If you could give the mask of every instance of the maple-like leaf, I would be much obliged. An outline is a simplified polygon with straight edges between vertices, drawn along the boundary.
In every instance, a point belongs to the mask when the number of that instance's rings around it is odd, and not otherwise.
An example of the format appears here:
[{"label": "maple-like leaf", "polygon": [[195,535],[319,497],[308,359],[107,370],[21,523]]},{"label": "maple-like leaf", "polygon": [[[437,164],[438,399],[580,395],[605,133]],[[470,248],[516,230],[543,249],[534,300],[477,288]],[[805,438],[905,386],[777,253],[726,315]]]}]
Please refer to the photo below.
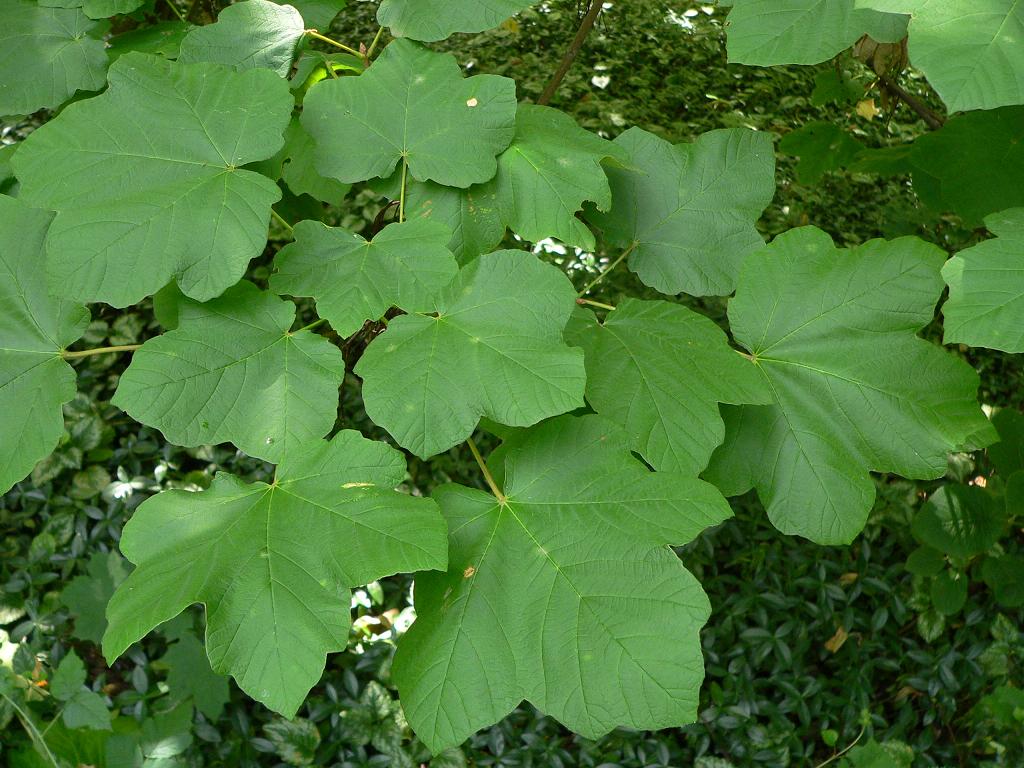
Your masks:
[{"label": "maple-like leaf", "polygon": [[198,601],[207,608],[206,649],[215,672],[232,675],[243,690],[272,709],[291,718],[322,673],[326,654],[346,648],[351,618],[349,588],[400,572],[446,567],[445,525],[433,500],[416,498],[391,490],[406,477],[403,455],[383,443],[367,440],[354,431],[342,431],[328,443],[321,441],[278,467],[274,483],[246,483],[231,474],[219,473],[209,491],[166,491],[143,501],[125,528],[120,548],[137,568],[118,589],[108,606],[104,653],[110,663],[150,631]]},{"label": "maple-like leaf", "polygon": [[711,610],[701,587],[668,546],[686,544],[708,527],[731,517],[730,507],[713,487],[690,476],[651,471],[631,455],[628,442],[615,426],[598,416],[565,416],[512,437],[491,461],[505,482],[501,498],[459,485],[444,485],[433,493],[449,525],[450,564],[447,573],[419,576],[416,583],[416,622],[400,643],[392,669],[406,714],[417,735],[436,752],[459,743],[479,729],[499,721],[525,699],[586,738],[597,738],[617,726],[648,729],[682,725],[695,720],[704,664],[699,633]]}]

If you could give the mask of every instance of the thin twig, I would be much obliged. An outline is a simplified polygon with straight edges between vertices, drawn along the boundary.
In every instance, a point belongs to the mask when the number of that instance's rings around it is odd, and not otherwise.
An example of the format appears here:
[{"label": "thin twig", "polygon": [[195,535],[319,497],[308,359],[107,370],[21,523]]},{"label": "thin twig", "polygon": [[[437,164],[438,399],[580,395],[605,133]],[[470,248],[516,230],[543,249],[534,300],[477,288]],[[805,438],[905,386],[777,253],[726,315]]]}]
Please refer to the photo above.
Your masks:
[{"label": "thin twig", "polygon": [[594,25],[603,8],[603,0],[592,0],[589,9],[582,21],[576,35],[565,54],[558,68],[536,103],[542,105],[548,105],[572,65]]},{"label": "thin twig", "polygon": [[0,697],[7,701],[17,714],[23,725],[29,733],[33,741],[39,745],[46,757],[55,768],[59,768],[59,763],[49,748],[45,740],[31,719],[13,699],[0,690]]},{"label": "thin twig", "polygon": [[143,345],[135,344],[133,345],[127,345],[113,346],[89,349],[78,351],[64,351],[60,354],[65,360],[72,359],[78,359],[98,355],[111,353],[130,352],[137,350]]},{"label": "thin twig", "polygon": [[186,22],[186,18],[182,14],[175,4],[174,0],[166,0],[166,3],[171,9],[180,21],[184,23]]},{"label": "thin twig", "polygon": [[585,286],[578,294],[579,297],[582,297],[595,287],[609,273],[614,269],[631,254],[638,244],[634,242],[607,267]]},{"label": "thin twig", "polygon": [[883,88],[908,105],[918,116],[922,118],[931,130],[937,130],[943,127],[945,121],[943,117],[932,110],[923,102],[893,81],[879,74],[878,81]]},{"label": "thin twig", "polygon": [[501,505],[507,504],[507,498],[499,488],[472,438],[468,437],[467,443],[476,461],[491,492]]},{"label": "thin twig", "polygon": [[365,56],[368,63],[375,51],[382,37],[385,28],[381,26],[375,36],[370,46],[367,50]]},{"label": "thin twig", "polygon": [[819,764],[814,768],[823,768],[849,752],[859,742],[866,732],[867,725],[864,725],[856,738],[845,748]]}]

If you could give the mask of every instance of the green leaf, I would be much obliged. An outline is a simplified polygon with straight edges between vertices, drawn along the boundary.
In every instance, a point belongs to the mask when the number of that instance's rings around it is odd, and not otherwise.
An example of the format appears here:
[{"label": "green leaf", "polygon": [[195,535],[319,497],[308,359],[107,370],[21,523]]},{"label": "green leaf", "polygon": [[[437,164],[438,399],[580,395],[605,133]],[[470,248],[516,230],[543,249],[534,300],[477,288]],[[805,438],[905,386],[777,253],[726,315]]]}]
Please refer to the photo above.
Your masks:
[{"label": "green leaf", "polygon": [[396,573],[446,567],[445,526],[434,502],[391,491],[406,475],[402,454],[382,443],[366,440],[354,431],[342,431],[330,443],[322,442],[278,467],[274,484],[248,483],[222,472],[206,492],[166,491],[143,501],[123,531],[122,552],[138,567],[120,587],[108,607],[109,627],[104,639],[104,653],[111,662],[147,633],[197,601],[207,607],[207,652],[215,672],[233,675],[244,692],[290,718],[323,672],[325,654],[346,648],[350,624],[348,588]]},{"label": "green leaf", "polygon": [[188,24],[178,21],[165,21],[110,37],[108,50],[112,61],[133,51],[161,56],[171,59],[177,58],[183,39],[192,27]]},{"label": "green leaf", "polygon": [[754,366],[729,347],[725,333],[708,319],[684,307],[666,302],[626,299],[600,324],[592,312],[578,309],[566,334],[570,344],[584,348],[587,375],[586,398],[592,408],[626,430],[632,447],[655,469],[696,475],[705,468],[714,449],[722,442],[725,431],[717,403],[772,403],[768,387]]},{"label": "green leaf", "polygon": [[799,157],[796,172],[797,179],[803,184],[817,184],[826,172],[838,170],[851,163],[863,149],[863,145],[842,128],[834,123],[825,121],[812,121],[802,127],[783,136],[779,143],[779,151],[785,154]]},{"label": "green leaf", "polygon": [[978,109],[993,109],[1000,106],[1024,103],[1024,47],[1020,44],[1024,33],[1024,7],[1016,0],[857,0],[857,6],[911,14],[909,29],[909,54],[911,63],[923,72],[951,112]]},{"label": "green leaf", "polygon": [[304,100],[302,123],[317,144],[317,165],[321,174],[348,183],[389,176],[401,159],[406,158],[409,171],[415,180],[432,180],[448,186],[465,187],[491,179],[497,171],[496,157],[513,140],[516,104],[514,80],[487,74],[464,78],[453,55],[435,53],[401,38],[389,44],[364,75],[324,80],[310,89]]},{"label": "green leaf", "polygon": [[1024,352],[1024,239],[1024,208],[1016,208],[985,218],[985,225],[996,237],[960,252],[943,266],[942,275],[950,290],[949,298],[943,307],[944,323],[944,343],[959,343],[1011,352]]},{"label": "green leaf", "polygon": [[727,20],[728,27],[727,48],[730,62],[762,66],[786,64],[816,64],[827,60],[851,46],[866,33],[880,42],[896,42],[906,34],[907,18],[871,10],[855,9],[855,0],[733,0]]},{"label": "green leaf", "polygon": [[939,186],[942,207],[956,211],[969,226],[979,226],[985,216],[1016,207],[1024,207],[1024,186],[1019,182],[1024,176],[1024,106],[954,116],[939,130],[920,137],[912,144],[911,160],[915,169],[914,178],[915,188],[931,178]]},{"label": "green leaf", "polygon": [[409,312],[435,312],[438,295],[458,274],[458,264],[447,246],[451,232],[441,224],[423,218],[388,225],[370,241],[344,229],[328,227],[318,222],[302,221],[294,228],[294,241],[281,250],[275,260],[276,272],[271,279],[271,287],[275,292],[316,298],[318,314],[328,320],[341,337],[348,337],[360,329],[365,321],[380,319],[390,307],[397,306]]},{"label": "green leaf", "polygon": [[315,145],[312,139],[302,126],[298,118],[294,116],[285,134],[285,145],[282,151],[283,164],[281,177],[295,195],[307,194],[321,201],[338,204],[350,190],[350,186],[320,175],[315,166]]},{"label": "green leaf", "polygon": [[105,19],[116,15],[131,13],[143,5],[146,0],[39,0],[39,5],[54,8],[81,8],[90,19]]},{"label": "green leaf", "polygon": [[1003,607],[1012,609],[1024,606],[1024,556],[1018,555],[1004,555],[999,557],[990,557],[983,560],[982,573],[985,582],[994,590],[996,601]]},{"label": "green leaf", "polygon": [[629,154],[629,168],[607,168],[613,192],[613,203],[610,213],[588,212],[588,220],[602,230],[608,243],[623,248],[636,245],[627,263],[645,284],[665,294],[724,295],[733,292],[740,264],[747,255],[765,244],[754,225],[775,194],[774,153],[770,136],[745,129],[716,130],[701,135],[694,143],[674,145],[641,129],[631,128],[614,140]]},{"label": "green leaf", "polygon": [[407,217],[429,219],[444,223],[452,234],[448,247],[456,257],[460,265],[464,265],[481,255],[493,251],[503,240],[506,230],[499,209],[494,183],[487,183],[464,189],[443,186],[432,182],[414,182],[407,184],[405,208]]},{"label": "green leaf", "polygon": [[107,730],[111,729],[110,716],[103,697],[85,687],[86,671],[82,661],[73,650],[69,650],[57,669],[51,682],[50,691],[54,698],[63,703],[62,712],[63,723],[70,729],[85,728],[96,730]]},{"label": "green leaf", "polygon": [[1000,440],[988,447],[987,452],[989,460],[999,475],[1008,481],[1013,474],[1024,469],[1024,413],[1008,408],[1002,408],[994,414],[991,421],[998,432]]},{"label": "green leaf", "polygon": [[932,603],[938,612],[946,616],[951,616],[959,612],[964,606],[967,596],[967,575],[947,570],[943,570],[931,581],[930,592]]},{"label": "green leaf", "polygon": [[336,419],[338,389],[344,378],[345,365],[341,352],[326,339],[308,330],[289,332],[295,318],[295,305],[243,281],[219,298],[204,304],[184,300],[179,309],[179,327],[146,342],[134,355],[131,364],[121,377],[112,403],[142,423],[158,428],[170,443],[186,446],[231,442],[251,456],[277,462],[331,431]]},{"label": "green leaf", "polygon": [[925,577],[935,576],[942,570],[946,563],[946,559],[942,552],[927,546],[921,546],[916,549],[908,556],[905,567],[912,574]]},{"label": "green leaf", "polygon": [[851,750],[840,764],[841,768],[902,768],[900,763],[895,760],[879,743],[871,739],[864,745],[856,746]]},{"label": "green leaf", "polygon": [[327,30],[331,23],[341,10],[345,8],[348,0],[292,0],[286,3],[282,0],[280,4],[293,6],[299,11],[307,27],[319,30]]},{"label": "green leaf", "polygon": [[863,527],[876,492],[868,471],[891,472],[915,479],[938,478],[947,470],[947,453],[977,440],[990,442],[994,432],[975,400],[979,377],[969,365],[915,335],[932,320],[936,302],[943,289],[939,271],[945,255],[940,249],[916,239],[874,240],[852,249],[837,250],[827,234],[811,226],[787,232],[745,262],[728,314],[735,339],[751,352],[776,397],[777,404],[726,409],[726,443],[714,455],[707,476],[729,496],[756,487],[774,525],[783,533],[798,534],[823,544],[848,543]]},{"label": "green leaf", "polygon": [[29,0],[6,0],[0,30],[0,116],[32,113],[40,109],[57,107],[78,91],[93,91],[103,88],[108,61],[102,37],[108,25],[91,21],[78,9],[41,8]]},{"label": "green leaf", "polygon": [[363,378],[363,395],[366,412],[375,423],[385,429],[403,446],[424,459],[451,448],[470,436],[482,416],[510,426],[526,426],[582,406],[585,377],[582,350],[566,347],[562,334],[574,306],[575,292],[567,277],[558,269],[523,251],[500,251],[481,257],[462,269],[454,282],[437,298],[437,316],[416,313],[391,320],[386,331],[369,345],[354,371]]},{"label": "green leaf", "polygon": [[948,484],[938,489],[928,500],[915,517],[912,524],[912,532],[915,538],[934,549],[957,558],[967,558],[983,553],[996,543],[1002,534],[1006,521],[1003,511],[995,502],[991,494],[981,488],[957,484]]},{"label": "green leaf", "polygon": [[426,42],[433,42],[445,39],[454,33],[470,33],[484,31],[496,27],[513,15],[533,5],[537,0],[447,0],[382,0],[377,15],[378,22],[383,26],[388,26],[395,37],[406,37]]},{"label": "green leaf", "polygon": [[567,244],[590,250],[595,246],[594,236],[584,223],[576,218],[585,201],[592,201],[600,211],[607,211],[611,206],[611,190],[601,162],[609,158],[624,164],[628,158],[623,148],[581,128],[565,113],[545,106],[521,105],[516,116],[516,133],[511,145],[499,158],[497,175],[494,182],[500,211],[504,222],[523,239],[534,242],[553,236]]},{"label": "green leaf", "polygon": [[90,319],[89,311],[75,303],[51,296],[40,265],[43,260],[43,243],[52,214],[30,208],[15,198],[0,196],[0,308],[0,408],[0,492],[4,492],[31,472],[36,463],[54,450],[63,432],[62,406],[76,395],[76,376],[74,370],[61,357],[61,351],[83,335]]},{"label": "green leaf", "polygon": [[314,764],[316,752],[321,742],[321,736],[314,722],[300,718],[290,721],[276,720],[264,726],[264,732],[274,748],[278,757],[286,764],[294,766],[309,766]]},{"label": "green leaf", "polygon": [[216,23],[193,28],[183,40],[178,60],[183,63],[211,62],[225,65],[239,71],[255,68],[268,68],[284,78],[288,76],[298,45],[305,32],[304,19],[292,5],[280,5],[268,0],[247,0],[227,7],[219,15]]},{"label": "green leaf", "polygon": [[47,240],[47,266],[50,277],[66,297],[127,307],[162,288],[173,276],[186,294],[198,300],[212,299],[241,278],[250,259],[265,247],[271,204],[280,198],[280,191],[269,179],[238,167],[271,156],[282,146],[282,134],[292,111],[292,99],[286,83],[271,72],[258,70],[236,73],[216,64],[182,65],[144,54],[127,54],[110,67],[108,90],[98,97],[70,105],[58,117],[36,130],[23,144],[12,161],[22,185],[20,195],[28,203],[58,211]]},{"label": "green leaf", "polygon": [[599,416],[555,418],[504,445],[502,451],[505,501],[464,486],[446,485],[433,492],[450,526],[448,573],[419,576],[416,585],[417,622],[401,640],[392,670],[407,718],[418,736],[435,752],[459,743],[479,728],[497,722],[525,699],[583,736],[595,739],[617,726],[647,729],[678,726],[695,721],[704,662],[698,633],[710,614],[710,605],[699,584],[666,545],[690,542],[706,528],[730,517],[732,511],[713,487],[685,475],[652,472],[631,456],[624,434]]},{"label": "green leaf", "polygon": [[99,644],[107,625],[104,613],[107,603],[117,587],[127,576],[130,570],[125,560],[115,550],[106,553],[96,552],[90,557],[86,566],[87,574],[77,576],[70,581],[61,592],[60,600],[69,610],[75,621],[73,633],[73,637]]},{"label": "green leaf", "polygon": [[227,678],[212,671],[202,644],[191,631],[186,631],[178,639],[159,660],[168,666],[167,685],[170,691],[169,698],[174,705],[190,699],[197,710],[212,720],[217,720],[230,697]]}]

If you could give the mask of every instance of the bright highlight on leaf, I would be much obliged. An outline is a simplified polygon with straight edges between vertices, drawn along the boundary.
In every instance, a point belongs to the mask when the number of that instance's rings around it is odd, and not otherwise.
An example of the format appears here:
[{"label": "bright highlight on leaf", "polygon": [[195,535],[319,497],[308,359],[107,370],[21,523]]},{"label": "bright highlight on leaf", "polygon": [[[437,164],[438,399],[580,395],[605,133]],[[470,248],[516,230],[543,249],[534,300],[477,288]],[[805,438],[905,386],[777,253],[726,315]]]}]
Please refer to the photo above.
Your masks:
[{"label": "bright highlight on leaf", "polygon": [[43,8],[31,0],[5,0],[0,28],[0,116],[32,113],[40,109],[57,107],[76,92],[98,90],[104,86],[107,58],[102,37],[108,26],[91,20],[79,9]]},{"label": "bright highlight on leaf", "polygon": [[611,190],[601,162],[609,158],[624,164],[628,160],[626,151],[620,146],[582,129],[566,114],[548,107],[525,105],[519,107],[516,117],[516,133],[511,145],[499,158],[497,175],[494,183],[502,220],[523,239],[535,242],[551,237],[584,249],[594,249],[594,234],[576,216],[586,200],[593,202],[599,210],[606,211],[611,207]]},{"label": "bright highlight on leaf", "polygon": [[377,15],[378,22],[383,26],[389,27],[395,36],[430,42],[442,40],[455,33],[467,33],[484,31],[498,26],[509,17],[533,5],[537,0],[382,0]]},{"label": "bright highlight on leaf", "polygon": [[35,464],[53,451],[62,435],[64,426],[62,406],[76,395],[76,376],[74,370],[61,357],[62,350],[81,337],[90,319],[89,311],[77,304],[51,295],[42,270],[43,244],[52,214],[30,208],[15,198],[0,195],[0,492],[5,492],[31,472]]},{"label": "bright highlight on leaf", "polygon": [[109,626],[104,639],[104,653],[110,663],[157,626],[198,601],[207,609],[207,652],[215,672],[232,675],[244,691],[273,710],[291,718],[322,673],[326,654],[346,648],[350,624],[348,589],[394,573],[446,568],[445,524],[433,500],[416,498],[390,490],[404,480],[406,468],[401,453],[380,442],[369,441],[352,431],[342,431],[329,443],[321,441],[279,466],[274,484],[246,483],[231,474],[219,473],[210,489],[201,493],[166,491],[144,501],[125,528],[120,548],[138,567],[120,587],[107,608]]},{"label": "bright highlight on leaf", "polygon": [[1017,0],[856,0],[857,6],[893,12],[911,14],[909,29],[909,53],[911,63],[923,72],[951,112],[978,109],[992,109],[1000,106],[1024,103],[1024,6]]},{"label": "bright highlight on leaf", "polygon": [[423,218],[389,225],[369,241],[344,229],[328,227],[318,222],[304,221],[295,226],[294,241],[280,251],[275,261],[277,272],[271,277],[271,288],[280,293],[317,298],[317,311],[343,337],[351,336],[368,320],[380,319],[390,307],[395,306],[411,312],[435,312],[436,297],[458,274],[458,264],[447,246],[451,232],[442,225]]},{"label": "bright highlight on leaf", "polygon": [[950,289],[949,299],[943,307],[945,342],[997,349],[1009,352],[1024,352],[1024,208],[1017,208],[987,217],[984,224],[996,237],[960,252],[943,267],[942,274]]},{"label": "bright highlight on leaf", "polygon": [[754,224],[774,197],[774,153],[769,135],[744,129],[715,130],[704,134],[693,143],[674,145],[639,128],[630,128],[614,141],[629,154],[628,168],[607,168],[613,192],[613,204],[609,213],[589,212],[587,218],[602,231],[608,243],[621,247],[634,247],[628,265],[645,284],[665,294],[726,295],[733,291],[742,258],[765,243]]},{"label": "bright highlight on leaf", "polygon": [[417,621],[400,642],[393,669],[405,713],[419,737],[435,752],[459,743],[479,729],[497,722],[525,699],[583,736],[596,739],[618,725],[642,729],[683,725],[695,720],[704,663],[698,634],[711,610],[702,588],[667,545],[688,543],[706,528],[730,517],[732,512],[715,488],[694,478],[672,473],[652,473],[631,455],[624,435],[602,417],[566,417],[551,421],[507,443],[492,460],[506,481],[503,502],[479,490],[446,484],[433,493],[450,527],[448,573],[420,575],[416,583]]},{"label": "bright highlight on leaf", "polygon": [[[347,183],[389,176],[404,157],[413,178],[463,188],[492,179],[497,169],[496,156],[510,144],[515,128],[516,99],[514,81],[491,74],[464,78],[454,56],[432,52],[405,39],[390,43],[364,75],[320,81],[305,96],[302,123],[317,144],[317,165],[321,173]],[[477,99],[477,106],[467,106],[469,99]]]},{"label": "bright highlight on leaf", "polygon": [[225,65],[239,71],[255,68],[267,68],[287,78],[299,42],[304,35],[305,27],[303,18],[295,8],[289,5],[280,5],[268,0],[247,0],[227,7],[219,15],[216,23],[192,29],[183,41],[178,59],[181,63],[211,62]]},{"label": "bright highlight on leaf", "polygon": [[773,397],[756,368],[728,345],[724,332],[708,319],[684,307],[666,302],[626,299],[600,323],[591,311],[578,310],[566,334],[571,344],[584,348],[587,372],[586,399],[593,409],[623,428],[633,449],[657,470],[696,475],[706,467],[714,449],[723,442],[725,431],[717,403],[772,403]]},{"label": "bright highlight on leaf", "polygon": [[406,448],[424,459],[452,447],[470,436],[482,416],[510,426],[527,426],[582,406],[585,377],[582,350],[567,348],[561,335],[574,307],[574,287],[560,270],[523,251],[499,251],[472,261],[437,299],[437,316],[416,313],[391,320],[386,331],[370,344],[354,371],[364,379],[363,394],[367,414]]},{"label": "bright highlight on leaf", "polygon": [[891,472],[915,479],[939,478],[947,469],[947,453],[973,443],[975,447],[992,441],[996,434],[975,401],[979,378],[970,366],[915,334],[930,321],[943,287],[939,273],[944,257],[942,250],[914,238],[870,242],[853,249],[837,250],[827,234],[810,226],[787,232],[745,262],[736,295],[729,307],[729,320],[736,340],[750,351],[776,399],[776,405],[726,408],[726,442],[715,454],[706,476],[730,496],[756,487],[774,525],[784,533],[801,535],[823,544],[847,543],[862,530],[876,492],[868,471]]},{"label": "bright highlight on leaf", "polygon": [[133,53],[122,56],[109,69],[110,88],[100,96],[68,106],[60,115],[37,130],[21,145],[12,162],[22,185],[20,197],[33,205],[58,211],[47,238],[47,266],[52,283],[61,285],[64,296],[85,301],[104,301],[120,308],[137,302],[174,278],[186,294],[200,301],[213,298],[240,280],[249,261],[261,252],[266,242],[271,204],[280,198],[279,189],[268,179],[239,166],[270,157],[280,148],[293,103],[286,82],[265,69],[236,73],[216,64],[177,64],[157,57]]},{"label": "bright highlight on leaf", "polygon": [[338,390],[344,378],[345,366],[341,351],[311,330],[289,332],[295,318],[294,305],[243,281],[219,298],[205,304],[184,300],[179,304],[179,327],[142,345],[121,378],[112,403],[142,423],[158,428],[173,444],[189,446],[230,442],[249,455],[277,463],[327,434],[336,421]]}]

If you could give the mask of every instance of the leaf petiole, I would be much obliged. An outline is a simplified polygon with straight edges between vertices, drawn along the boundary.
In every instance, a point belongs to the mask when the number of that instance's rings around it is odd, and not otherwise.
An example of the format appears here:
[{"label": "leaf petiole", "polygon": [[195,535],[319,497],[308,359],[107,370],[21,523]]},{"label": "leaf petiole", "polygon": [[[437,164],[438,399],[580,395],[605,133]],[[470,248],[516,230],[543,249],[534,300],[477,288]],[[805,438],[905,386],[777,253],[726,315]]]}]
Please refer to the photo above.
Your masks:
[{"label": "leaf petiole", "polygon": [[485,481],[492,493],[501,505],[507,504],[507,498],[499,488],[471,436],[466,441],[483,475]]},{"label": "leaf petiole", "polygon": [[583,298],[577,298],[575,302],[579,305],[587,305],[612,311],[616,309],[616,307],[612,305]]},{"label": "leaf petiole", "polygon": [[595,287],[599,283],[603,280],[605,276],[613,270],[633,252],[639,243],[634,242],[607,267],[583,288],[578,294],[579,297],[582,297]]},{"label": "leaf petiole", "polygon": [[85,358],[91,356],[112,353],[129,352],[137,350],[143,345],[135,344],[133,345],[125,345],[104,347],[75,351],[62,351],[61,355],[65,360]]},{"label": "leaf petiole", "polygon": [[321,34],[315,29],[305,29],[305,34],[313,38],[334,46],[358,57],[363,58],[363,54],[356,50],[350,47]]}]

